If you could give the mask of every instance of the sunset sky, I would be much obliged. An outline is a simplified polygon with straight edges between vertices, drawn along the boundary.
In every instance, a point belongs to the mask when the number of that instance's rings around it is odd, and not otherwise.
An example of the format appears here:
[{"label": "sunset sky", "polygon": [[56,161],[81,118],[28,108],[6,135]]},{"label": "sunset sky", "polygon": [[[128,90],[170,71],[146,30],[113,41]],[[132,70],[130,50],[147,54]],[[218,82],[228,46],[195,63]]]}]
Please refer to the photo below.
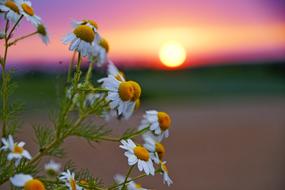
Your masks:
[{"label": "sunset sky", "polygon": [[[159,63],[158,52],[163,43],[174,40],[180,43],[187,49],[187,65],[245,60],[283,59],[285,50],[285,4],[283,0],[103,0],[83,0],[79,1],[63,0],[58,1],[52,0],[33,0],[33,5],[35,10],[42,18],[46,24],[50,35],[51,43],[46,47],[35,37],[31,40],[23,41],[11,50],[9,61],[17,64],[40,61],[46,64],[58,64],[58,61],[67,61],[71,54],[66,47],[60,41],[65,34],[71,31],[71,20],[94,19],[99,25],[99,32],[108,39],[111,47],[110,56],[113,60],[133,64],[147,62]],[[19,28],[19,33],[27,33],[33,29],[29,24],[25,23],[23,28]],[[1,28],[3,23],[1,19]]]}]

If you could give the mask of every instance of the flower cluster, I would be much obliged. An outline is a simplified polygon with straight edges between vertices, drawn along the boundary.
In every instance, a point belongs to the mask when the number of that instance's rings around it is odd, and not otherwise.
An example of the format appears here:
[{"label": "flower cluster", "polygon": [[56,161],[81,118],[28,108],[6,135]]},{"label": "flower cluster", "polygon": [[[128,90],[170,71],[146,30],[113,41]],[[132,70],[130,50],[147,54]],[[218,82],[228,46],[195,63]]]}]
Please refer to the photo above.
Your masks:
[{"label": "flower cluster", "polygon": [[[39,34],[45,44],[49,41],[46,29],[42,22],[41,18],[37,16],[29,0],[0,0],[0,13],[6,21],[5,31],[0,33],[0,40],[4,39],[5,45],[5,58],[0,57],[2,69],[2,91],[3,111],[2,116],[3,120],[2,135],[0,150],[0,186],[10,180],[13,186],[27,190],[64,189],[75,190],[102,189],[145,190],[142,186],[135,182],[138,178],[159,173],[163,175],[163,183],[169,185],[173,183],[169,175],[164,158],[166,150],[162,142],[168,137],[171,124],[171,117],[166,113],[152,110],[145,112],[138,129],[128,130],[119,137],[108,136],[112,130],[97,126],[94,121],[86,120],[91,116],[101,117],[108,121],[113,118],[128,120],[140,106],[142,90],[141,85],[136,81],[128,80],[124,73],[120,71],[108,57],[109,44],[99,33],[98,26],[95,21],[86,19],[72,22],[72,31],[63,38],[62,42],[69,45],[69,50],[73,52],[74,58],[70,64],[65,91],[59,113],[56,117],[53,128],[43,127],[35,127],[34,130],[39,150],[33,157],[25,147],[24,141],[16,142],[13,137],[16,130],[9,130],[10,118],[6,116],[10,111],[11,107],[8,101],[8,93],[10,77],[6,72],[7,55],[9,47],[26,38]],[[116,184],[104,189],[98,180],[86,172],[78,172],[69,166],[61,170],[61,165],[52,160],[44,165],[45,175],[38,177],[39,163],[44,156],[60,157],[63,153],[61,145],[69,136],[77,136],[85,139],[89,142],[111,141],[116,143],[120,143],[119,147],[125,150],[124,154],[128,159],[129,170],[126,176],[118,174],[114,178]],[[14,32],[21,22],[23,17],[34,26],[37,31],[13,40]],[[95,67],[107,66],[107,76],[95,81],[92,72]],[[136,165],[140,172],[145,172],[139,177],[131,177],[131,172]],[[87,60],[89,68],[85,74],[81,67],[82,60]],[[135,138],[139,136],[143,138],[144,144],[135,143]],[[73,63],[77,54],[78,58],[77,63]]]},{"label": "flower cluster", "polygon": [[167,185],[171,185],[173,183],[171,179],[168,174],[168,170],[166,166],[166,161],[163,161],[164,157],[166,151],[164,145],[162,144],[162,140],[168,137],[169,133],[169,129],[171,122],[170,116],[164,112],[151,111],[147,111],[143,118],[139,127],[139,132],[143,132],[142,136],[144,141],[143,145],[136,144],[130,139],[125,140],[121,140],[122,145],[119,146],[123,149],[126,150],[125,155],[128,159],[128,164],[131,166],[137,164],[139,171],[144,171],[148,175],[154,175],[155,171],[153,163],[157,164],[159,167],[158,171],[162,172],[164,183],[167,183]]},{"label": "flower cluster", "polygon": [[[32,6],[32,5],[31,1],[27,0],[1,0],[0,5],[0,12],[5,14],[4,15],[4,19],[7,21],[7,25],[9,25],[9,23],[14,24],[14,27],[18,27],[19,22],[21,21],[23,17],[35,27],[36,31],[31,34],[28,35],[23,37],[24,38],[31,36],[31,35],[38,34],[44,43],[46,44],[50,41],[49,40],[46,28],[42,21],[42,19],[38,16],[36,14]],[[7,37],[9,38],[12,36],[6,33]],[[5,34],[2,34],[4,36]]]}]

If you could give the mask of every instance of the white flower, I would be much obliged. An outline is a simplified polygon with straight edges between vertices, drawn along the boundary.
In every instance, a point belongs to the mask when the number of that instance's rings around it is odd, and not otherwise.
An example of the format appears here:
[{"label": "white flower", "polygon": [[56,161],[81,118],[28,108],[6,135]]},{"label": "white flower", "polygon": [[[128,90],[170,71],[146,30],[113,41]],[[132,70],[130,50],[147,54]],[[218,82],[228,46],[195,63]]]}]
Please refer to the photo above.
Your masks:
[{"label": "white flower", "polygon": [[134,110],[136,105],[136,101],[140,98],[141,92],[141,88],[139,84],[133,81],[121,81],[117,80],[114,76],[110,75],[106,78],[100,79],[98,82],[102,83],[102,87],[108,90],[108,94],[106,98],[111,103],[109,104],[111,109],[116,109],[118,113],[119,116],[122,116],[127,119],[131,116]]},{"label": "white flower", "polygon": [[83,190],[83,188],[78,185],[77,184],[77,183],[75,179],[75,174],[71,172],[70,171],[70,170],[65,171],[67,172],[62,172],[60,177],[59,178],[61,181],[65,182],[66,186],[70,189],[68,190]]},{"label": "white flower", "polygon": [[172,183],[173,185],[173,182],[169,176],[168,172],[168,168],[166,166],[166,162],[161,162],[161,167],[163,178],[164,185],[166,183],[169,187]]},{"label": "white flower", "polygon": [[143,136],[145,142],[144,147],[152,154],[150,154],[153,161],[157,164],[159,164],[161,159],[163,158],[165,154],[165,150],[164,146],[160,142],[155,140],[156,139],[151,138],[151,136]]},{"label": "white flower", "polygon": [[83,24],[85,25],[78,25],[74,28],[73,32],[64,37],[63,42],[65,44],[66,44],[70,43],[69,50],[72,51],[78,51],[84,57],[92,54],[94,50],[93,43],[94,45],[94,40],[96,40],[97,36],[97,34],[90,25]]},{"label": "white flower", "polygon": [[[141,186],[140,184],[136,183],[133,181],[130,182],[126,185],[127,189],[128,190],[148,190],[142,187]],[[115,181],[118,185],[124,183],[125,179],[125,176],[118,174],[114,176],[114,179]],[[132,180],[130,179],[132,178],[128,178],[128,181]],[[122,186],[120,186],[119,189],[122,189]]]},{"label": "white flower", "polygon": [[126,81],[124,75],[124,73],[118,70],[118,68],[112,63],[114,62],[109,61],[108,68],[108,75],[112,75],[113,76],[118,80],[123,82]]},{"label": "white flower", "polygon": [[152,174],[150,175],[154,175],[155,171],[150,155],[148,151],[145,147],[141,146],[138,146],[130,139],[126,140],[121,140],[122,145],[120,145],[120,149],[121,148],[128,151],[123,154],[127,157],[128,157],[128,164],[131,166],[137,164],[138,166],[139,171],[144,171],[147,175]]},{"label": "white flower", "polygon": [[49,39],[46,28],[43,24],[39,24],[37,27],[37,33],[38,33],[40,37],[44,44],[45,42],[46,46],[49,42]]},{"label": "white flower", "polygon": [[0,6],[0,10],[1,12],[5,12],[6,19],[13,23],[16,23],[19,19],[21,15],[20,13],[20,9],[16,3],[14,1],[10,0],[5,0],[1,2]]},{"label": "white flower", "polygon": [[73,20],[71,24],[73,28],[76,28],[81,25],[86,25],[92,28],[94,32],[97,32],[98,26],[96,22],[92,20],[85,20],[79,21]]},{"label": "white flower", "polygon": [[55,162],[54,162],[52,159],[49,163],[45,164],[44,168],[48,175],[53,176],[57,176],[59,174],[61,165],[60,164]]},{"label": "white flower", "polygon": [[108,59],[107,58],[107,54],[109,50],[109,46],[107,41],[103,38],[100,37],[98,33],[98,40],[95,40],[93,47],[94,46],[93,52],[90,57],[90,61],[95,61],[98,67],[102,66],[105,62],[106,63]]},{"label": "white flower", "polygon": [[30,159],[32,158],[29,152],[23,148],[25,144],[24,142],[16,143],[15,144],[13,138],[10,134],[9,137],[7,139],[3,138],[2,139],[3,147],[2,145],[1,150],[5,150],[5,151],[9,150],[10,152],[7,157],[8,160],[12,160],[14,159],[16,160],[16,164],[17,166],[22,158]]},{"label": "white flower", "polygon": [[140,130],[148,127],[153,133],[153,138],[154,138],[159,141],[160,141],[164,138],[167,138],[169,135],[169,130],[171,123],[171,119],[169,115],[167,113],[163,112],[158,112],[153,110],[151,111],[146,111],[145,115],[144,115],[140,125],[139,128]]},{"label": "white flower", "polygon": [[21,173],[22,174],[17,174],[9,179],[14,186],[18,187],[22,187],[26,190],[45,190],[45,188],[43,184],[40,180],[36,179],[32,179],[34,178],[30,175],[23,174]]},{"label": "white flower", "polygon": [[39,16],[35,15],[34,8],[33,10],[32,3],[28,0],[15,0],[15,1],[18,6],[20,10],[20,12],[26,19],[26,20],[36,27],[40,24],[41,24],[41,18]]}]

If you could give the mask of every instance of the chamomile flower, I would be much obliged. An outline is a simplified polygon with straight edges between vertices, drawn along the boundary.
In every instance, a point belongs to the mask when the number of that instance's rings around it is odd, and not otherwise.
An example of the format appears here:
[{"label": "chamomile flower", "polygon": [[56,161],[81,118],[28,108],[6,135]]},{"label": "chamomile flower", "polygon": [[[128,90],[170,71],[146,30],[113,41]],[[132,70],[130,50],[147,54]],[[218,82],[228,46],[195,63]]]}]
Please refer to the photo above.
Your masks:
[{"label": "chamomile flower", "polygon": [[20,9],[16,3],[17,2],[15,2],[11,0],[4,0],[0,5],[0,11],[5,13],[5,15],[6,19],[13,23],[16,23],[19,19],[21,16]]},{"label": "chamomile flower", "polygon": [[78,185],[77,184],[76,180],[75,179],[75,175],[72,171],[71,173],[70,170],[65,171],[67,172],[62,172],[59,178],[61,181],[65,182],[66,186],[70,189],[68,190],[83,190],[83,188]]},{"label": "chamomile flower", "polygon": [[34,10],[32,6],[32,3],[28,0],[15,0],[15,1],[18,6],[20,10],[20,12],[26,19],[26,20],[36,27],[40,24],[41,24],[41,18],[35,14]]},{"label": "chamomile flower", "polygon": [[143,136],[144,138],[145,143],[144,146],[151,154],[151,157],[153,161],[157,164],[159,164],[160,160],[162,160],[165,154],[165,149],[162,143],[158,141],[157,141],[149,136]]},{"label": "chamomile flower", "polygon": [[102,87],[108,90],[108,94],[106,98],[111,103],[109,104],[111,109],[116,109],[118,113],[119,116],[122,116],[127,119],[131,116],[135,108],[137,99],[139,99],[141,94],[141,88],[139,84],[133,81],[121,81],[117,80],[114,76],[110,75],[106,78],[100,79],[98,82],[102,83]]},{"label": "chamomile flower", "polygon": [[94,32],[97,32],[98,26],[96,22],[92,20],[83,20],[81,21],[74,21],[72,22],[72,26],[75,28],[81,25],[86,25],[92,28]]},{"label": "chamomile flower", "polygon": [[147,128],[148,126],[153,133],[155,138],[156,137],[160,142],[163,138],[167,138],[169,135],[169,129],[171,125],[171,119],[169,115],[167,113],[163,112],[159,112],[153,110],[149,111],[146,111],[145,115],[144,115],[140,125],[139,128],[140,129]]},{"label": "chamomile flower", "polygon": [[46,46],[49,42],[49,39],[46,28],[43,24],[39,24],[37,27],[37,33],[38,33],[40,37],[44,44],[45,42]]},{"label": "chamomile flower", "polygon": [[173,182],[171,178],[169,176],[168,172],[168,168],[166,166],[166,162],[161,162],[160,165],[162,172],[164,185],[166,183],[169,187],[172,183],[173,185]]},{"label": "chamomile flower", "polygon": [[139,171],[143,171],[148,175],[154,175],[155,171],[150,155],[149,151],[144,147],[143,146],[137,145],[130,139],[126,140],[121,140],[122,145],[120,145],[120,149],[121,148],[128,151],[124,154],[127,158],[128,156],[128,164],[131,166],[137,164],[138,166]]},{"label": "chamomile flower", "polygon": [[8,160],[13,160],[13,158],[16,162],[16,164],[17,166],[22,158],[30,159],[32,158],[29,152],[23,148],[25,144],[26,143],[22,142],[18,143],[14,142],[13,138],[10,134],[9,137],[7,139],[3,138],[2,139],[3,147],[2,145],[1,150],[5,150],[5,151],[9,150],[10,151],[7,157]]},{"label": "chamomile flower", "polygon": [[[128,190],[148,190],[144,188],[140,185],[141,184],[136,183],[133,181],[130,182],[126,185],[127,189]],[[118,185],[124,183],[125,179],[125,176],[118,174],[114,176],[114,179],[115,181]],[[128,178],[128,181],[132,180],[130,179],[132,178]],[[119,189],[122,189],[122,187],[119,187]]]},{"label": "chamomile flower", "polygon": [[119,69],[115,66],[113,62],[109,61],[108,68],[108,74],[113,76],[118,80],[123,82],[126,81],[125,78],[125,76],[123,72],[119,71]]},{"label": "chamomile flower", "polygon": [[11,183],[16,187],[23,187],[24,190],[45,190],[45,186],[44,185],[40,180],[36,179],[35,179],[30,175],[23,174],[21,173],[22,174],[17,174],[14,176],[10,178]]},{"label": "chamomile flower", "polygon": [[78,51],[84,57],[92,54],[94,50],[93,43],[96,38],[97,33],[92,29],[94,28],[89,25],[85,25],[79,25],[74,28],[73,32],[69,33],[68,35],[64,37],[63,42],[65,44],[66,44],[70,43],[69,50],[72,51]]},{"label": "chamomile flower", "polygon": [[55,162],[54,162],[52,159],[49,163],[45,164],[44,168],[46,172],[49,176],[53,176],[54,177],[58,175],[59,174],[61,165],[60,164]]},{"label": "chamomile flower", "polygon": [[[106,40],[105,39],[100,37],[99,40],[95,40],[99,42],[94,42],[94,44],[93,53],[89,56],[90,61],[94,61],[94,59],[98,67],[102,66],[105,63],[107,62],[107,54],[109,50],[109,46]],[[97,36],[99,36],[98,34]]]}]

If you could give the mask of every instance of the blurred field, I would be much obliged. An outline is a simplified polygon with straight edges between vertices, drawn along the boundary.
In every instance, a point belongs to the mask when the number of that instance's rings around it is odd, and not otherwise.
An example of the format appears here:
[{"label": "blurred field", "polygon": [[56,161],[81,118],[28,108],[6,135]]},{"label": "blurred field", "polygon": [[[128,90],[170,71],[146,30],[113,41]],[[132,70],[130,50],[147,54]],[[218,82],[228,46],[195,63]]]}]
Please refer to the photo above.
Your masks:
[{"label": "blurred field", "polygon": [[[166,101],[182,101],[198,103],[205,103],[215,101],[220,101],[241,99],[245,99],[249,97],[267,97],[271,96],[280,97],[285,97],[285,64],[254,64],[250,65],[233,65],[205,67],[185,70],[171,71],[139,70],[124,70],[129,79],[138,81],[143,88],[142,101],[157,101],[161,102]],[[52,107],[58,104],[64,87],[65,75],[61,73],[45,72],[30,69],[28,72],[22,73],[20,71],[15,80],[18,87],[14,94],[13,99],[25,102],[27,108],[36,109],[44,109]],[[98,68],[93,81],[105,76]]]},{"label": "blurred field", "polygon": [[[129,122],[115,121],[108,125],[117,134],[129,127],[136,127],[139,123],[144,110],[152,108],[169,112],[173,119],[173,124],[170,138],[165,141],[167,149],[166,159],[169,167],[170,173],[174,180],[174,185],[169,188],[162,185],[161,176],[146,179],[139,181],[148,188],[155,189],[198,190],[285,190],[285,81],[283,65],[253,65],[241,66],[231,66],[195,69],[187,71],[128,71],[127,75],[130,79],[139,81],[143,87],[143,106]],[[19,76],[18,88],[15,92],[19,100],[27,102],[26,106],[28,111],[24,114],[25,126],[20,135],[24,140],[28,140],[28,147],[35,153],[34,141],[30,139],[32,133],[30,129],[32,124],[44,122],[50,124],[48,113],[58,104],[58,98],[64,84],[56,81],[62,80],[63,76],[56,74],[41,74],[37,72],[31,72]],[[71,138],[66,141],[64,146],[68,149],[66,160],[72,157],[79,168],[89,168],[97,176],[102,176],[105,183],[111,183],[112,175],[118,172],[124,174],[127,170],[127,161],[117,144],[107,143],[95,144],[95,148],[90,147],[87,143],[79,139]]]}]

